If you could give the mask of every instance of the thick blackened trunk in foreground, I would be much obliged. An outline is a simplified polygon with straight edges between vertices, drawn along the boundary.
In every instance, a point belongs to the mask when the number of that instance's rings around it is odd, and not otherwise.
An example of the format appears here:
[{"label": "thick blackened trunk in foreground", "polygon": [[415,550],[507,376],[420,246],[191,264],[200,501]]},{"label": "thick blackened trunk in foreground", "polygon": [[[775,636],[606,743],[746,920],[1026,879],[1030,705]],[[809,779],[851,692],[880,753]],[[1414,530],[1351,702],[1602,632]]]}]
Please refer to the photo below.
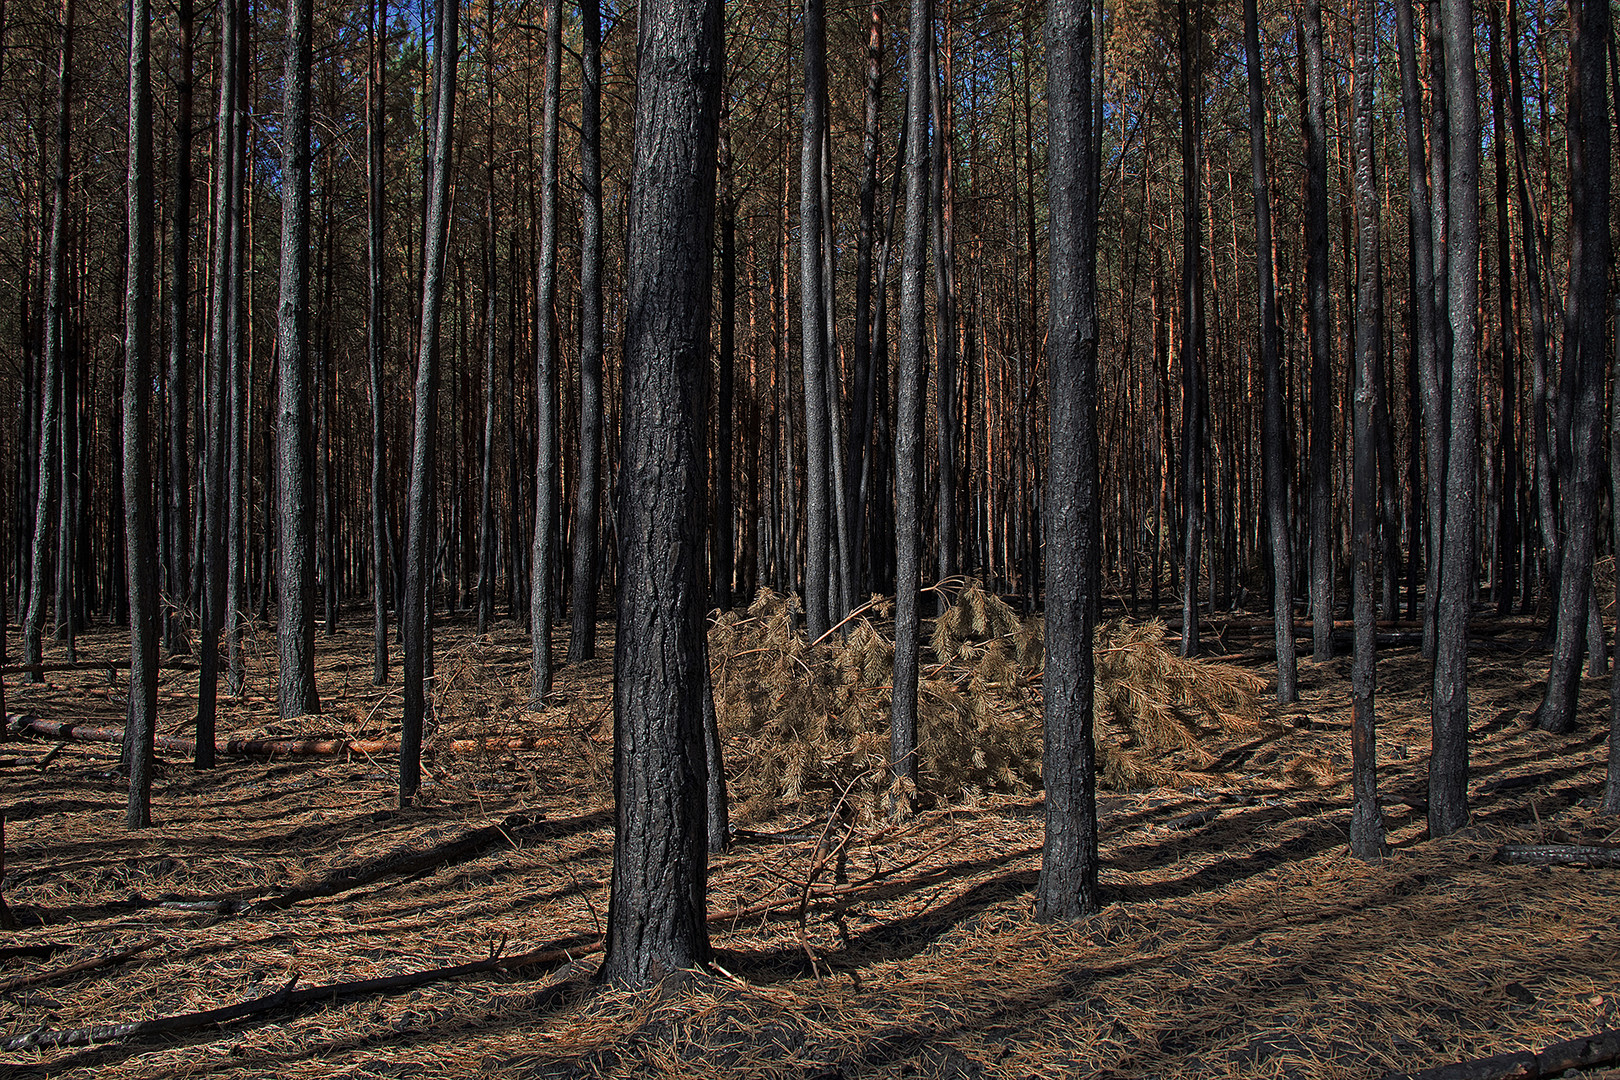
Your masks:
[{"label": "thick blackened trunk in foreground", "polygon": [[130,11],[127,195],[128,251],[125,302],[125,360],[123,414],[123,472],[124,518],[130,610],[131,666],[126,737],[130,775],[126,826],[139,829],[150,824],[150,795],[157,710],[159,616],[157,551],[153,536],[153,490],[151,482],[149,413],[152,384],[151,330],[154,229],[150,82],[149,78],[150,0],[132,0]]},{"label": "thick blackened trunk in foreground", "polygon": [[634,162],[631,182],[618,537],[621,578],[615,658],[615,848],[603,979],[644,985],[702,964],[710,954],[705,911],[708,766],[704,735],[705,641],[704,369],[708,363],[711,262],[718,120],[724,59],[721,0],[646,0],[641,9]]},{"label": "thick blackened trunk in foreground", "polygon": [[430,566],[428,547],[433,485],[438,382],[440,313],[449,224],[449,184],[458,41],[458,0],[439,0],[436,70],[437,102],[432,155],[429,170],[420,337],[415,394],[414,434],[408,495],[407,522],[406,582],[402,618],[404,645],[404,709],[400,743],[399,802],[402,807],[410,804],[420,784],[420,754],[426,711],[425,677],[430,646],[427,606]]},{"label": "thick blackened trunk in foreground", "polygon": [[1266,160],[1264,85],[1259,49],[1257,0],[1244,0],[1245,52],[1248,81],[1252,168],[1252,188],[1255,207],[1257,272],[1260,322],[1260,357],[1263,387],[1262,451],[1265,518],[1272,556],[1273,607],[1277,658],[1277,700],[1287,705],[1297,698],[1297,662],[1292,610],[1293,566],[1292,534],[1289,522],[1288,477],[1290,473],[1286,439],[1284,389],[1272,261],[1271,212]]},{"label": "thick blackened trunk in foreground", "polygon": [[909,25],[907,123],[907,146],[904,170],[906,194],[900,290],[900,354],[897,360],[897,401],[894,460],[895,474],[895,598],[896,644],[891,712],[891,779],[916,784],[918,670],[920,622],[922,436],[924,392],[923,376],[926,341],[924,282],[928,212],[928,153],[929,107],[927,54],[931,43],[932,7],[930,0],[911,0]]},{"label": "thick blackened trunk in foreground", "polygon": [[1437,611],[1428,818],[1431,834],[1437,837],[1457,831],[1467,823],[1468,704],[1466,667],[1468,626],[1475,582],[1478,359],[1478,193],[1480,146],[1472,0],[1444,0],[1443,17],[1446,54],[1446,94],[1450,105],[1447,228],[1449,322],[1452,330],[1450,415],[1445,514]]},{"label": "thick blackened trunk in foreground", "polygon": [[289,6],[285,60],[282,165],[281,283],[278,315],[277,524],[279,558],[278,575],[279,713],[284,718],[320,712],[313,655],[315,566],[313,455],[307,354],[310,188],[310,97],[312,0],[294,0]]},{"label": "thick blackened trunk in foreground", "polygon": [[578,460],[578,492],[572,556],[572,621],[568,657],[571,663],[595,657],[595,627],[597,606],[602,407],[603,309],[601,276],[603,259],[600,136],[601,29],[599,0],[582,0],[580,7],[582,24],[581,161],[580,181],[582,198],[580,409]]},{"label": "thick blackened trunk in foreground", "polygon": [[1576,309],[1577,339],[1564,361],[1575,400],[1567,439],[1574,473],[1563,486],[1565,537],[1553,654],[1539,726],[1555,733],[1572,729],[1577,708],[1581,664],[1586,647],[1597,521],[1598,488],[1602,466],[1601,447],[1604,380],[1608,372],[1609,171],[1610,121],[1605,73],[1609,18],[1607,0],[1585,0],[1571,7],[1576,26],[1571,41],[1572,80],[1569,119],[1578,134],[1570,140],[1570,180],[1573,223],[1581,253],[1571,284],[1572,304]]},{"label": "thick blackened trunk in foreground", "polygon": [[1093,728],[1094,665],[1093,646],[1100,572],[1098,497],[1096,262],[1099,165],[1094,105],[1092,0],[1050,0],[1047,9],[1049,143],[1048,182],[1051,212],[1048,395],[1051,412],[1047,511],[1047,664],[1044,679],[1044,731],[1045,842],[1036,898],[1037,919],[1077,919],[1098,910],[1098,855]]},{"label": "thick blackened trunk in foreground", "polygon": [[1354,180],[1358,228],[1355,380],[1353,397],[1354,433],[1352,496],[1354,651],[1352,674],[1352,810],[1350,843],[1352,854],[1364,860],[1376,860],[1384,854],[1385,829],[1377,798],[1375,691],[1376,687],[1373,530],[1377,509],[1377,460],[1374,415],[1382,334],[1378,276],[1380,212],[1375,174],[1374,119],[1374,66],[1376,35],[1374,0],[1355,0],[1354,44],[1355,50]]}]

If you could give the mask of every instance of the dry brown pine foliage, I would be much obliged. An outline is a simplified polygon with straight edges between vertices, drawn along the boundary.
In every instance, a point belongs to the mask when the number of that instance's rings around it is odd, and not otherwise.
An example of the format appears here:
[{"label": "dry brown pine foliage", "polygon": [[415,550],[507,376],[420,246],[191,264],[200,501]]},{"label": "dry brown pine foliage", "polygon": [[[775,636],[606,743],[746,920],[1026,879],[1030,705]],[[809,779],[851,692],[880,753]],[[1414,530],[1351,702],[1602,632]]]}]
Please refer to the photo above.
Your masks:
[{"label": "dry brown pine foliage", "polygon": [[[894,645],[880,629],[889,613],[889,602],[875,596],[837,632],[814,644],[799,630],[797,601],[762,589],[744,617],[723,613],[712,625],[709,641],[717,716],[735,772],[729,779],[738,822],[760,822],[784,811],[816,809],[840,797],[864,821],[883,815],[898,794],[885,785]],[[950,603],[932,626],[933,663],[925,661],[919,705],[919,794],[930,800],[974,804],[986,792],[1026,793],[1039,787],[1041,751],[1041,677],[1044,660],[1043,620],[1022,617],[974,581],[940,590]],[[1164,646],[1163,622],[1110,622],[1098,633],[1095,732],[1100,780],[1113,789],[1183,783],[1218,758],[1213,747],[1228,737],[1260,732],[1268,722],[1264,678],[1242,668],[1179,658]]]}]

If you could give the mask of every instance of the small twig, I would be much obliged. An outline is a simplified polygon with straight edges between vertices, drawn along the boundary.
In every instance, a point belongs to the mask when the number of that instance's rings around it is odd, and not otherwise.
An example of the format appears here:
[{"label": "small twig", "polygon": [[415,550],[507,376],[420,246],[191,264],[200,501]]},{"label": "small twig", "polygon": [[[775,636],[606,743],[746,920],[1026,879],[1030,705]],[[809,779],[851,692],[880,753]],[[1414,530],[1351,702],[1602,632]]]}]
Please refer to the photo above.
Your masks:
[{"label": "small twig", "polygon": [[158,944],[160,939],[152,938],[128,949],[100,954],[82,959],[54,969],[17,976],[0,983],[0,993],[7,993],[53,981],[66,976],[122,963]]}]

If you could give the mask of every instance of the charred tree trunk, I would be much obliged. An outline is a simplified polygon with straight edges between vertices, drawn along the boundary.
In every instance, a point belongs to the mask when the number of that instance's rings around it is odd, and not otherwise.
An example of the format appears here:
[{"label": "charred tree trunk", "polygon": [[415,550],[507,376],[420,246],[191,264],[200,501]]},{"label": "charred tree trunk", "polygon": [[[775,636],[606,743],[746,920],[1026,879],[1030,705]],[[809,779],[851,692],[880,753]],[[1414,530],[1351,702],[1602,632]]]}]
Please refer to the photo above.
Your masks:
[{"label": "charred tree trunk", "polygon": [[180,0],[177,7],[179,50],[176,80],[173,229],[170,251],[170,280],[169,293],[170,339],[166,384],[168,439],[166,501],[166,578],[175,606],[164,619],[165,649],[173,655],[187,650],[185,627],[190,588],[190,463],[188,424],[190,369],[190,340],[189,333],[193,58],[194,0]]},{"label": "charred tree trunk", "polygon": [[1605,378],[1608,372],[1608,266],[1609,256],[1610,118],[1605,66],[1610,12],[1604,0],[1583,0],[1572,8],[1570,124],[1572,128],[1570,170],[1572,225],[1578,236],[1580,259],[1572,262],[1571,305],[1576,309],[1577,337],[1564,359],[1566,378],[1572,383],[1573,407],[1568,437],[1573,473],[1563,487],[1565,540],[1553,655],[1539,724],[1544,730],[1562,733],[1572,729],[1577,709],[1581,662],[1586,649],[1592,589],[1592,565],[1596,543],[1598,488],[1602,466],[1602,413]]},{"label": "charred tree trunk", "polygon": [[314,674],[314,499],[312,438],[309,395],[308,328],[310,179],[310,97],[312,0],[293,0],[289,3],[284,82],[281,269],[278,316],[277,519],[280,558],[278,568],[279,713],[283,719],[320,712]]},{"label": "charred tree trunk", "polygon": [[1256,0],[1244,0],[1245,52],[1248,83],[1252,168],[1252,187],[1255,211],[1257,272],[1259,296],[1259,349],[1263,386],[1262,453],[1265,520],[1272,560],[1273,609],[1278,678],[1277,701],[1290,704],[1297,699],[1297,666],[1292,601],[1293,579],[1293,554],[1289,515],[1288,479],[1291,472],[1285,430],[1284,386],[1272,260],[1272,227],[1265,139],[1265,88],[1261,65]]},{"label": "charred tree trunk", "polygon": [[615,655],[615,836],[613,877],[602,979],[642,986],[703,964],[710,949],[705,914],[708,767],[704,733],[704,689],[708,673],[704,632],[704,369],[708,363],[711,267],[718,117],[723,76],[723,8],[719,0],[648,0],[641,9],[635,149],[630,190],[626,336],[618,526],[620,584]]},{"label": "charred tree trunk", "polygon": [[157,710],[159,623],[157,550],[153,535],[153,493],[150,458],[150,408],[152,393],[151,319],[153,302],[154,220],[149,0],[130,0],[127,192],[128,252],[125,297],[125,360],[123,410],[123,489],[128,597],[130,602],[131,665],[126,736],[130,774],[126,824],[131,829],[149,826]]},{"label": "charred tree trunk", "polygon": [[411,804],[420,785],[420,753],[428,705],[425,684],[430,644],[427,605],[431,569],[430,528],[437,418],[440,316],[449,228],[449,192],[458,46],[458,0],[439,0],[436,39],[436,100],[430,168],[425,178],[428,195],[422,286],[422,320],[416,378],[414,427],[407,514],[406,586],[402,617],[404,644],[404,705],[400,744],[399,801],[402,808]]},{"label": "charred tree trunk", "polygon": [[1313,659],[1319,663],[1332,658],[1332,625],[1334,568],[1332,531],[1333,349],[1328,271],[1327,184],[1325,97],[1320,0],[1305,0],[1306,104],[1304,123],[1307,180],[1305,234],[1308,337],[1311,357],[1310,377],[1311,399],[1309,480],[1311,547],[1310,595],[1313,625]]},{"label": "charred tree trunk", "polygon": [[373,597],[373,685],[384,685],[389,681],[388,630],[387,606],[392,582],[387,561],[386,446],[384,415],[383,358],[385,347],[385,227],[386,223],[385,108],[386,47],[383,40],[388,22],[388,0],[373,0],[368,16],[367,135],[368,308],[367,315],[367,352],[372,410],[370,480],[371,565]]},{"label": "charred tree trunk", "polygon": [[1370,862],[1384,854],[1385,830],[1377,795],[1375,692],[1376,687],[1373,530],[1377,509],[1374,409],[1382,335],[1378,281],[1380,212],[1375,174],[1374,117],[1374,76],[1376,37],[1374,0],[1356,0],[1354,8],[1355,84],[1354,144],[1358,250],[1357,321],[1354,402],[1354,447],[1352,495],[1354,643],[1352,678],[1352,780],[1353,798],[1350,844],[1353,855]]},{"label": "charred tree trunk", "polygon": [[922,439],[926,337],[924,283],[928,213],[928,53],[932,40],[932,0],[910,0],[908,60],[907,147],[905,166],[905,217],[900,289],[900,342],[894,460],[896,572],[895,593],[896,642],[891,713],[891,774],[893,781],[916,785],[917,712],[920,621]]},{"label": "charred tree trunk", "polygon": [[[1201,187],[1202,161],[1201,98],[1202,92],[1201,43],[1203,22],[1202,0],[1177,0],[1180,87],[1181,155],[1183,194],[1183,241],[1181,338],[1183,558],[1183,620],[1180,654],[1194,657],[1199,651],[1199,583],[1203,525],[1204,433],[1203,317],[1202,222]],[[1196,17],[1189,13],[1189,3],[1198,5]]]},{"label": "charred tree trunk", "polygon": [[554,603],[556,524],[559,487],[556,387],[557,371],[557,331],[554,311],[556,287],[558,152],[558,119],[560,95],[562,0],[550,0],[546,7],[547,38],[544,101],[543,107],[540,247],[536,281],[535,341],[536,437],[536,511],[531,560],[530,628],[532,660],[530,707],[540,709],[550,691],[552,679],[551,631]]},{"label": "charred tree trunk", "polygon": [[[717,418],[714,465],[714,515],[712,523],[710,604],[724,612],[733,606],[732,592],[735,564],[733,539],[734,513],[732,481],[732,456],[735,352],[734,339],[735,301],[735,239],[736,209],[731,170],[729,109],[723,103],[719,137],[721,243],[720,248],[720,317],[718,357]],[[712,699],[708,709],[712,714]]]},{"label": "charred tree trunk", "polygon": [[1450,430],[1436,640],[1433,703],[1433,745],[1430,764],[1428,817],[1431,835],[1438,837],[1457,831],[1467,823],[1468,701],[1466,668],[1468,627],[1475,582],[1477,497],[1476,493],[1478,376],[1478,217],[1479,133],[1472,0],[1444,0],[1443,15],[1446,54],[1446,94],[1450,105],[1447,216],[1448,296],[1451,331]]},{"label": "charred tree trunk", "polygon": [[1046,791],[1045,839],[1036,899],[1038,920],[1074,920],[1099,910],[1098,851],[1093,730],[1094,661],[1093,646],[1101,561],[1098,508],[1096,256],[1099,191],[1099,157],[1091,0],[1050,0],[1046,28],[1049,128],[1048,186],[1051,210],[1048,395],[1051,410],[1047,512],[1047,665],[1044,679],[1043,780]]},{"label": "charred tree trunk", "polygon": [[[69,196],[72,66],[75,0],[63,0],[57,86],[57,117],[53,184],[54,190],[47,253],[41,392],[42,399],[35,512],[27,608],[23,629],[23,664],[36,665],[41,662],[51,535],[50,522],[57,516],[60,487],[59,457],[65,419],[62,399],[67,290],[67,201]],[[39,681],[39,674],[31,673],[29,681]]]},{"label": "charred tree trunk", "polygon": [[822,252],[823,239],[822,188],[823,141],[827,123],[826,45],[823,0],[805,0],[803,11],[804,99],[800,167],[800,284],[802,363],[805,406],[806,487],[805,492],[806,549],[804,584],[804,604],[807,635],[812,642],[826,633],[833,604],[831,586],[830,402],[827,396],[827,366],[831,359],[828,348]]},{"label": "charred tree trunk", "polygon": [[600,131],[601,63],[600,0],[582,0],[581,179],[582,200],[580,414],[578,457],[578,485],[572,571],[572,621],[569,650],[570,663],[595,657],[595,627],[597,606],[602,407],[603,316],[602,283],[603,239]]},{"label": "charred tree trunk", "polygon": [[204,417],[198,432],[204,456],[200,524],[201,622],[195,764],[200,769],[214,766],[220,641],[225,602],[226,434],[228,340],[234,320],[234,291],[228,283],[233,265],[228,238],[235,234],[231,216],[241,175],[236,158],[235,127],[240,123],[238,94],[241,24],[239,3],[225,2],[220,11],[219,99],[215,131],[214,238],[210,275],[209,326],[204,391]]}]

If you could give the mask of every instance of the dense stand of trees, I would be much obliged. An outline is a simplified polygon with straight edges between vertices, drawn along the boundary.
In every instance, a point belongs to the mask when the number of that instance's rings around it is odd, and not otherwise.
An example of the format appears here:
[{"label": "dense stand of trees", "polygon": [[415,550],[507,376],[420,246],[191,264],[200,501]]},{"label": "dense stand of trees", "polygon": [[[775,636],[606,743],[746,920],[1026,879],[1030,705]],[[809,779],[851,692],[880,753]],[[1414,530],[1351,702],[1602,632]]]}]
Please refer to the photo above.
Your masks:
[{"label": "dense stand of trees", "polygon": [[[15,226],[0,238],[0,378],[17,420],[0,431],[6,615],[22,622],[23,662],[38,665],[48,628],[67,642],[92,619],[129,623],[137,656],[130,713],[131,825],[145,822],[152,649],[198,654],[197,765],[211,765],[217,695],[242,693],[248,637],[274,620],[281,714],[318,712],[314,636],[370,609],[378,684],[388,682],[391,619],[405,644],[401,801],[414,796],[436,612],[528,627],[537,707],[550,691],[553,622],[570,616],[569,662],[593,656],[596,609],[611,589],[617,598],[620,833],[608,968],[632,981],[703,958],[702,849],[723,842],[723,786],[703,664],[701,612],[771,589],[801,593],[807,633],[823,637],[871,590],[897,598],[892,754],[897,797],[915,783],[916,693],[925,586],[959,571],[1048,614],[1049,841],[1041,912],[1067,918],[1095,905],[1095,815],[1089,778],[1089,640],[1104,601],[1135,614],[1177,597],[1182,651],[1199,651],[1201,619],[1240,607],[1272,612],[1281,700],[1293,698],[1296,632],[1325,660],[1343,596],[1355,623],[1355,850],[1377,856],[1373,619],[1420,618],[1435,685],[1428,821],[1437,836],[1467,823],[1467,630],[1482,606],[1543,619],[1553,658],[1541,724],[1574,726],[1581,666],[1606,655],[1599,567],[1614,554],[1617,486],[1602,434],[1620,448],[1610,238],[1614,52],[1608,0],[1394,0],[1389,7],[1170,0],[888,7],[673,0],[643,6],[443,0],[431,5],[253,0],[95,8],[64,0],[0,10],[0,195]],[[679,853],[679,874],[649,874],[651,851]],[[212,123],[194,131],[195,96],[218,103]],[[1620,807],[1620,764],[1605,805]]]}]

